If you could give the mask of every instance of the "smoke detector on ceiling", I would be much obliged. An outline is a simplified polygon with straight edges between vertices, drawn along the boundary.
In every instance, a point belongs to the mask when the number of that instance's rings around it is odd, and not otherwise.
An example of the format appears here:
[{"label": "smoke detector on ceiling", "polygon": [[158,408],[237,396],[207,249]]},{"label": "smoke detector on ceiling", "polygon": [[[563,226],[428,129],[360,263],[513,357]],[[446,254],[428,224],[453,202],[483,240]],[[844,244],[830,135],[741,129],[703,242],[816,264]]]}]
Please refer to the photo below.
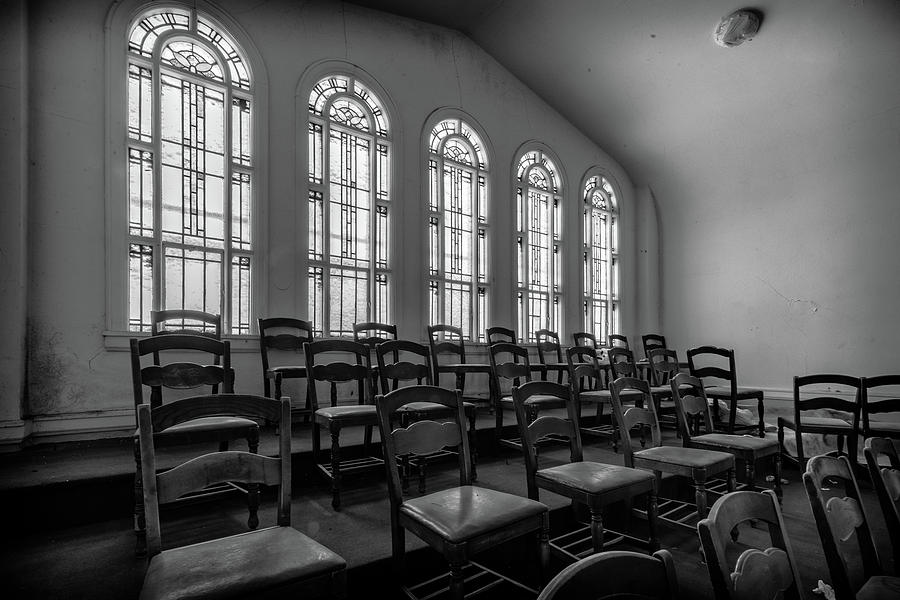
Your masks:
[{"label": "smoke detector on ceiling", "polygon": [[717,44],[724,47],[733,47],[751,39],[755,36],[759,29],[762,18],[761,12],[751,9],[740,9],[723,18],[718,25],[714,33],[714,39]]}]

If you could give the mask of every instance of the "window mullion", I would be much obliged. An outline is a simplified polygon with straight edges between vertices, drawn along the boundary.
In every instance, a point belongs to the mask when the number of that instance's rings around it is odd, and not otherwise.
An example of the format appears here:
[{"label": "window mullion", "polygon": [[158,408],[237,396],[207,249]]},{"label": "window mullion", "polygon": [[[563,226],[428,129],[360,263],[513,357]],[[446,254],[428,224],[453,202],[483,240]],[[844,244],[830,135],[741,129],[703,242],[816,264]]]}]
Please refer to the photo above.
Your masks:
[{"label": "window mullion", "polygon": [[161,48],[158,43],[153,52],[152,91],[152,102],[153,100],[151,131],[151,144],[154,158],[153,163],[153,211],[153,248],[154,258],[152,271],[153,291],[153,298],[152,302],[153,310],[160,310],[165,308],[165,290],[164,279],[165,275],[164,260],[164,253],[162,245],[162,153],[161,132],[162,108],[161,95],[162,83]]}]

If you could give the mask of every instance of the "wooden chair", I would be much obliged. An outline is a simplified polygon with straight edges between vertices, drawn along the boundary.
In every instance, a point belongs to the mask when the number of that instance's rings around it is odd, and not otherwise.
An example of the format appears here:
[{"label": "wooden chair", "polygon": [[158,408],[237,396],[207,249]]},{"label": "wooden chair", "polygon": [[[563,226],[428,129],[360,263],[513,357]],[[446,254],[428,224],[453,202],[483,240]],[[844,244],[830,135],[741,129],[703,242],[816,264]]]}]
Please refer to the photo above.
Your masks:
[{"label": "wooden chair", "polygon": [[[291,436],[280,435],[277,458],[236,451],[205,454],[157,475],[155,442],[159,433],[202,418],[227,418],[257,419],[278,423],[290,422],[290,402],[287,397],[279,401],[259,396],[221,394],[180,399],[153,410],[147,403],[137,407],[147,525],[149,562],[140,596],[142,600],[185,598],[259,597],[266,593],[289,593],[305,598],[346,597],[346,562],[334,552],[290,526],[291,510]],[[247,485],[279,486],[276,526],[179,547],[162,550],[159,504],[176,500],[187,492],[226,482],[237,481]]]},{"label": "wooden chair", "polygon": [[[838,454],[843,453],[845,440],[848,446],[850,455],[855,463],[857,454],[859,425],[861,406],[861,380],[855,377],[837,374],[816,374],[794,377],[793,388],[794,418],[778,417],[778,439],[783,457],[805,469],[806,463],[802,437],[802,433],[829,434],[837,436]],[[784,429],[794,430],[797,449],[797,458],[791,456],[786,450],[784,444]],[[853,402],[838,397],[831,392],[819,392],[822,387],[830,389],[836,386],[855,394]],[[842,418],[831,416],[821,416],[803,415],[807,411],[824,409],[846,413],[850,418]],[[813,386],[813,391],[804,390],[808,386]],[[816,396],[809,397],[810,392]]]},{"label": "wooden chair", "polygon": [[[259,344],[262,363],[264,395],[271,398],[281,398],[283,379],[307,379],[307,372],[303,355],[303,344],[313,340],[312,322],[288,317],[258,318]],[[297,415],[302,414],[304,422],[308,422],[313,412],[311,401],[307,393],[304,409],[292,408],[292,414]],[[276,366],[271,364],[271,358],[279,358],[283,364]],[[274,381],[274,394],[272,387]]]},{"label": "wooden chair", "polygon": [[[657,482],[654,473],[616,465],[584,461],[578,421],[576,400],[570,387],[551,382],[533,381],[512,388],[512,394],[525,457],[528,497],[539,501],[539,489],[543,488],[587,507],[590,513],[590,524],[565,533],[550,541],[551,548],[572,560],[577,560],[626,538],[637,539],[629,535],[615,532],[617,537],[610,540],[604,540],[603,510],[606,505],[627,500],[646,494],[650,536],[648,540],[636,540],[647,544],[651,552],[659,548],[656,530],[656,507]],[[541,469],[538,464],[537,443],[548,436],[565,439],[570,446],[570,462]],[[530,419],[528,402],[535,397],[554,397],[566,404],[567,417],[543,415],[535,419]]]},{"label": "wooden chair", "polygon": [[377,361],[375,358],[375,349],[377,345],[385,341],[393,340],[397,340],[397,326],[393,324],[389,324],[376,322],[362,322],[353,324],[353,333],[354,341],[364,344],[370,349],[370,363],[371,367],[370,372],[372,377],[371,386],[373,392],[378,389],[379,379]]},{"label": "wooden chair", "polygon": [[607,339],[607,344],[609,349],[616,348],[621,348],[626,350],[630,350],[630,345],[627,336],[622,334],[608,334]]},{"label": "wooden chair", "polygon": [[557,382],[562,383],[564,373],[568,372],[568,366],[563,356],[559,335],[555,332],[548,329],[539,329],[535,334],[540,365],[541,379],[545,380],[549,380],[549,373],[554,370],[557,374]]},{"label": "wooden chair", "polygon": [[[696,518],[705,518],[707,510],[707,481],[718,475],[725,474],[728,493],[734,490],[734,458],[730,453],[694,448],[663,446],[654,404],[651,399],[649,385],[646,381],[630,377],[620,377],[610,384],[613,406],[626,467],[652,469],[659,480],[664,472],[690,479],[695,487],[695,505],[676,500],[663,499],[659,505],[659,519],[693,530]],[[622,395],[625,390],[632,390],[643,395],[642,401],[623,411]],[[632,440],[632,431],[635,427],[639,430],[641,449],[635,449]],[[646,447],[646,429],[650,432],[650,446]]]},{"label": "wooden chair", "polygon": [[680,373],[680,365],[676,351],[661,347],[652,347],[648,350],[647,361],[652,395],[657,404],[657,412],[661,425],[665,423],[670,424],[678,430],[676,411],[670,381]]},{"label": "wooden chair", "polygon": [[[489,352],[491,371],[491,392],[495,399],[495,427],[496,439],[502,444],[518,450],[522,449],[522,441],[517,438],[503,438],[503,418],[505,409],[515,411],[515,405],[511,393],[508,395],[503,392],[504,383],[508,381],[513,386],[517,386],[524,382],[531,381],[531,367],[528,352],[524,347],[509,343],[499,342],[489,346]],[[533,421],[541,410],[565,407],[565,401],[553,396],[535,396],[530,398],[527,407],[528,418]]]},{"label": "wooden chair", "polygon": [[488,345],[498,342],[517,343],[516,333],[515,330],[508,328],[499,326],[487,327],[484,334]]},{"label": "wooden chair", "polygon": [[[801,600],[804,596],[798,566],[790,542],[777,498],[769,489],[761,493],[746,491],[739,491],[720,497],[711,508],[709,516],[698,523],[697,528],[715,596],[718,600],[772,600],[778,598],[785,600]],[[735,529],[750,520],[758,530],[763,523],[768,531],[768,546],[762,549],[752,546],[738,553],[730,550]],[[737,558],[733,565],[728,559],[736,554]],[[746,535],[742,543],[746,545]]]},{"label": "wooden chair", "polygon": [[651,350],[659,348],[664,349],[668,349],[665,336],[658,334],[645,334],[641,336],[642,346],[645,358],[649,359]]},{"label": "wooden chair", "polygon": [[677,600],[679,593],[675,565],[670,553],[665,550],[659,550],[651,556],[629,551],[608,551],[586,557],[566,567],[555,576],[542,591],[537,600],[620,600],[624,599],[643,600]]},{"label": "wooden chair", "polygon": [[670,381],[671,391],[675,400],[678,424],[683,446],[731,453],[745,468],[746,482],[742,489],[756,491],[755,478],[755,468],[759,460],[771,458],[773,465],[774,484],[775,492],[780,501],[782,496],[781,477],[781,455],[779,443],[774,439],[751,436],[720,433],[714,432],[707,398],[701,380],[686,373],[679,373]]},{"label": "wooden chair", "polygon": [[[230,366],[230,343],[194,334],[170,334],[130,340],[132,381],[136,415],[138,406],[147,402],[153,411],[163,406],[163,391],[170,395],[209,386],[211,390],[221,385],[226,394],[233,391],[233,372]],[[156,445],[186,445],[215,442],[222,451],[227,450],[230,440],[246,439],[250,451],[255,453],[258,449],[259,429],[257,422],[245,418],[216,416],[189,421],[168,429],[156,429],[154,436]],[[134,436],[135,479],[134,490],[134,526],[136,537],[136,554],[140,556],[146,554],[146,526],[143,500],[140,446],[136,430]],[[201,353],[210,364],[200,364],[175,360],[159,365],[161,357],[183,358],[183,353]],[[252,529],[258,525],[257,508],[257,497],[252,493],[249,498],[249,511],[248,526]],[[231,486],[220,487],[216,490],[208,490],[206,495],[226,489],[241,489]],[[152,354],[151,364],[142,365],[142,359]],[[145,388],[150,388],[149,403],[144,398]]]},{"label": "wooden chair", "polygon": [[[577,401],[578,419],[581,434],[585,435],[610,437],[615,449],[618,443],[615,437],[614,421],[610,409],[610,422],[604,423],[603,418],[604,408],[611,405],[611,393],[604,387],[604,371],[599,365],[595,349],[590,346],[576,346],[567,348],[566,355],[569,382]],[[595,420],[593,425],[589,426],[584,425],[581,413],[581,407],[585,404],[593,404],[596,408]]]},{"label": "wooden chair", "polygon": [[[876,436],[900,440],[900,421],[895,419],[889,420],[871,420],[871,415],[900,414],[900,374],[862,378],[861,388],[862,392],[862,433],[864,438]],[[886,397],[881,394],[886,391]]]},{"label": "wooden chair", "polygon": [[[900,458],[897,447],[900,442],[889,438],[873,437],[866,439],[864,450],[870,479],[877,495],[892,547],[894,575],[900,575]],[[882,457],[887,460],[879,462]]]},{"label": "wooden chair", "polygon": [[[435,385],[440,386],[440,374],[449,373],[455,375],[455,388],[461,390],[465,398],[466,374],[485,374],[490,379],[490,365],[486,363],[470,363],[466,361],[465,342],[460,328],[443,324],[427,326],[432,363],[432,369]],[[449,355],[454,358],[449,362],[442,364],[438,358],[442,355]],[[487,405],[493,410],[493,398],[488,398]],[[472,400],[476,398],[467,397]]]},{"label": "wooden chair", "polygon": [[811,506],[828,567],[831,585],[838,599],[900,598],[900,578],[882,575],[883,570],[873,542],[865,509],[850,462],[846,456],[819,455],[809,459],[803,477],[804,486]]},{"label": "wooden chair", "polygon": [[[702,346],[688,350],[687,355],[690,374],[699,378],[711,377],[723,381],[726,385],[705,385],[707,397],[716,401],[713,413],[714,425],[718,428],[723,428],[728,433],[735,433],[736,430],[749,431],[756,429],[759,437],[764,437],[765,432],[764,413],[764,392],[759,389],[739,387],[737,383],[736,363],[733,349],[728,349],[710,346]],[[756,404],[758,420],[757,424],[740,425],[735,423],[739,403],[756,400]],[[718,400],[724,400],[728,406],[728,422],[723,427]],[[723,367],[722,363],[727,363],[727,367]]]},{"label": "wooden chair", "polygon": [[[312,438],[312,450],[317,470],[331,482],[332,506],[336,511],[340,509],[342,479],[344,475],[382,469],[383,460],[370,454],[372,428],[378,424],[372,398],[369,349],[364,344],[344,339],[330,339],[304,343],[308,386],[308,395],[314,411]],[[351,426],[365,426],[363,456],[356,459],[343,459],[341,455],[340,434],[343,429]],[[321,458],[321,427],[327,428],[331,438],[330,460],[326,462]],[[356,399],[350,404],[341,402],[338,393],[338,384],[345,384],[355,388]],[[330,405],[319,407],[316,382],[328,383],[330,390]],[[324,359],[340,359],[322,364]]]},{"label": "wooden chair", "polygon": [[[376,345],[376,354],[381,394],[384,395],[412,382],[418,385],[433,385],[429,347],[421,344],[404,340],[389,340]],[[412,423],[419,420],[452,417],[452,411],[440,404],[425,402],[414,402],[406,405],[397,411],[401,427],[407,427]],[[443,450],[432,454],[401,457],[403,491],[408,489],[409,472],[412,467],[417,467],[419,472],[419,493],[425,493],[426,470],[428,462],[448,456],[457,456],[455,451]],[[477,480],[476,467],[477,460],[476,441],[476,406],[469,402],[463,402],[465,412],[469,426],[469,439],[472,462],[471,468],[473,481]]]},{"label": "wooden chair", "polygon": [[[410,531],[443,556],[450,565],[449,587],[451,597],[460,600],[465,596],[464,588],[470,581],[480,588],[494,583],[484,583],[480,576],[484,572],[503,579],[507,578],[472,561],[474,555],[529,533],[537,533],[539,537],[541,571],[546,572],[549,556],[549,519],[547,505],[517,495],[471,485],[468,438],[465,434],[465,415],[460,392],[431,386],[407,386],[376,398],[379,426],[387,470],[391,517],[393,566],[399,580],[404,580],[405,532]],[[410,452],[426,454],[448,446],[459,446],[459,485],[413,498],[404,499],[395,457]],[[447,423],[421,419],[406,428],[393,428],[393,413],[411,402],[431,402],[441,404],[453,412],[453,419]],[[415,598],[434,581],[429,581],[419,585],[402,585],[408,597]],[[467,577],[467,572],[474,567],[478,574]]]}]

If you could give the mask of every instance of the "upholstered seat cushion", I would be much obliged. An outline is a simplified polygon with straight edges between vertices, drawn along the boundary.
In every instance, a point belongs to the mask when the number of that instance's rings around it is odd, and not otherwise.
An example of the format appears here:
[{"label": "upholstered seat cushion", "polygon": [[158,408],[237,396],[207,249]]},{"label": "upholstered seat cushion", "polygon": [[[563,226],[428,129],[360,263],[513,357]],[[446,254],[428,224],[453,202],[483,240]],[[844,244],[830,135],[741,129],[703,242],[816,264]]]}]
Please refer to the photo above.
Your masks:
[{"label": "upholstered seat cushion", "polygon": [[318,409],[315,413],[317,417],[323,417],[332,420],[354,419],[371,415],[374,419],[376,414],[376,407],[373,405],[349,405],[347,406],[326,407]]},{"label": "upholstered seat cushion", "polygon": [[752,436],[732,435],[720,433],[711,433],[692,437],[690,442],[721,447],[752,451],[759,453],[767,451],[774,453],[779,450],[777,440]]},{"label": "upholstered seat cushion", "polygon": [[855,596],[856,600],[893,600],[900,597],[900,578],[891,576],[874,576],[869,578],[863,586],[857,591]]},{"label": "upholstered seat cushion", "polygon": [[[836,429],[845,429],[851,432],[853,428],[851,423],[843,419],[831,417],[805,416],[801,416],[801,425],[815,427],[826,427]],[[793,419],[783,418],[780,420],[787,426],[792,429],[796,428]]]},{"label": "upholstered seat cushion", "polygon": [[[525,405],[540,408],[549,408],[565,406],[565,400],[555,396],[537,394],[530,397],[525,401]],[[514,403],[512,396],[505,396],[501,398],[501,402],[504,406],[513,407]]]},{"label": "upholstered seat cushion", "polygon": [[[604,389],[602,390],[588,390],[580,392],[579,396],[579,400],[583,401],[599,403],[611,403],[611,391]],[[641,392],[639,392],[632,390],[625,390],[620,395],[620,397],[629,402],[633,402],[643,397]]]},{"label": "upholstered seat cushion", "polygon": [[448,363],[446,364],[438,364],[438,370],[446,372],[446,371],[468,373],[490,373],[490,364],[474,363]]},{"label": "upholstered seat cushion", "polygon": [[538,482],[542,480],[563,485],[583,491],[589,494],[600,494],[623,488],[635,486],[643,486],[647,489],[651,489],[656,476],[651,472],[622,466],[585,461],[581,461],[542,469],[535,473],[535,478]]},{"label": "upholstered seat cushion", "polygon": [[667,385],[662,385],[660,386],[651,386],[650,389],[651,394],[656,395],[667,395],[671,396],[671,387]]},{"label": "upholstered seat cushion", "polygon": [[[418,413],[439,412],[450,413],[451,409],[449,407],[433,402],[411,402],[399,408],[397,412],[414,412]],[[475,409],[475,405],[470,402],[462,402],[464,409],[467,413]]]},{"label": "upholstered seat cushion", "polygon": [[140,595],[141,600],[168,600],[194,598],[234,598],[249,597],[265,589],[345,569],[347,563],[331,550],[291,527],[276,526],[164,551],[151,559]]},{"label": "upholstered seat cushion", "polygon": [[662,464],[670,464],[693,468],[704,468],[708,469],[717,468],[727,469],[733,466],[733,456],[729,453],[717,451],[669,446],[660,446],[634,452],[636,467],[638,462],[650,461]]},{"label": "upholstered seat cushion", "polygon": [[[213,416],[194,419],[177,424],[157,433],[158,436],[164,436],[167,434],[182,434],[198,432],[206,432],[220,430],[244,430],[249,427],[258,427],[255,421],[242,417],[220,416]],[[138,438],[138,431],[135,429],[134,438]]]},{"label": "upholstered seat cushion", "polygon": [[283,377],[293,378],[306,377],[307,375],[307,370],[305,366],[284,365],[284,366],[269,367],[266,375],[273,376],[277,373],[281,373]]},{"label": "upholstered seat cushion", "polygon": [[869,428],[871,432],[900,433],[900,422],[880,421],[870,421]]},{"label": "upholstered seat cushion", "polygon": [[[708,397],[723,398],[731,398],[731,390],[730,386],[709,386],[704,388]],[[754,398],[763,395],[763,391],[758,389],[739,387],[738,386],[736,391],[738,399]]]},{"label": "upholstered seat cushion", "polygon": [[463,542],[477,536],[504,528],[509,525],[530,517],[539,515],[548,511],[548,507],[542,503],[517,495],[475,486],[461,486],[435,492],[424,496],[407,500],[400,507],[401,514],[427,527],[444,539],[454,543]]}]

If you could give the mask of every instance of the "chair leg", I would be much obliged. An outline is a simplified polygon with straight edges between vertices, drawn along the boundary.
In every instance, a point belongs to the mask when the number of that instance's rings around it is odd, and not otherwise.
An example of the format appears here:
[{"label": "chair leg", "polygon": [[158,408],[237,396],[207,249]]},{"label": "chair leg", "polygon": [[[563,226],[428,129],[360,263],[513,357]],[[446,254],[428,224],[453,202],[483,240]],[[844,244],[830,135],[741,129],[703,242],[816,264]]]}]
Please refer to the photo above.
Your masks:
[{"label": "chair leg", "polygon": [[465,578],[463,572],[463,568],[466,563],[460,563],[452,562],[450,565],[450,597],[454,600],[464,600],[465,596],[464,585]]},{"label": "chair leg", "polygon": [[602,512],[599,508],[592,506],[590,508],[590,529],[593,552],[598,553],[603,551],[604,537],[604,529],[603,525]]},{"label": "chair leg", "polygon": [[329,426],[331,438],[331,457],[332,479],[331,483],[332,499],[332,506],[334,510],[340,510],[340,486],[341,482],[340,463],[340,445],[339,440],[341,425],[333,421]]},{"label": "chair leg", "polygon": [[705,479],[701,477],[697,477],[694,481],[695,485],[695,501],[697,509],[698,518],[702,519],[707,516],[707,500]]},{"label": "chair leg", "polygon": [[549,524],[549,511],[542,514],[542,523],[539,535],[539,555],[541,586],[545,585],[549,581],[550,577],[549,565],[550,561]]},{"label": "chair leg", "polygon": [[147,553],[146,526],[142,479],[142,468],[139,442],[135,439],[133,449],[136,466],[134,485],[134,506],[133,525],[135,536],[135,557],[144,557]]},{"label": "chair leg", "polygon": [[746,489],[749,489],[751,491],[756,491],[755,478],[755,459],[747,457],[749,458],[746,461]]},{"label": "chair leg", "polygon": [[471,464],[471,478],[473,482],[477,481],[477,473],[476,469],[477,459],[477,443],[476,420],[476,412],[474,408],[468,416],[469,426],[469,440]]},{"label": "chair leg", "polygon": [[783,499],[782,478],[782,457],[780,453],[776,453],[774,456],[774,490],[780,503]]},{"label": "chair leg", "polygon": [[647,502],[647,511],[649,535],[649,545],[650,553],[656,552],[660,546],[658,535],[658,504],[656,492],[651,491],[648,495]]},{"label": "chair leg", "polygon": [[758,398],[758,419],[759,437],[765,437],[764,406],[764,396],[762,393]]},{"label": "chair leg", "polygon": [[395,578],[398,582],[402,582],[405,569],[405,529],[401,526],[392,518],[392,567]]},{"label": "chair leg", "polygon": [[[248,509],[249,513],[248,520],[248,528],[252,530],[257,528],[259,524],[258,511],[260,502],[259,499],[259,484],[253,483],[248,485]],[[259,428],[253,427],[248,430],[247,435],[248,448],[249,452],[254,454],[258,453],[259,439]],[[282,431],[283,436],[288,432]]]}]

